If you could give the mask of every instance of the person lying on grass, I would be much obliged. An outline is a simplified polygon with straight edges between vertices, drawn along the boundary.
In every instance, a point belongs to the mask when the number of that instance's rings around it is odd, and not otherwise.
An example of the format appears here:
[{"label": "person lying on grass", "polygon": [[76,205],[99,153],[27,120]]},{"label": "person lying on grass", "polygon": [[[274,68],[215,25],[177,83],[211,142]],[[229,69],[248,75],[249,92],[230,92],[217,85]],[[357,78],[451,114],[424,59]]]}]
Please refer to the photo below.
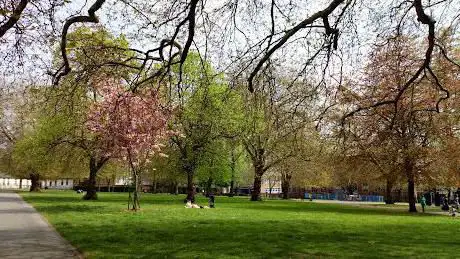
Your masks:
[{"label": "person lying on grass", "polygon": [[185,206],[185,208],[197,208],[206,209],[210,207],[207,206],[200,206],[194,203],[193,203],[189,200],[188,200]]}]

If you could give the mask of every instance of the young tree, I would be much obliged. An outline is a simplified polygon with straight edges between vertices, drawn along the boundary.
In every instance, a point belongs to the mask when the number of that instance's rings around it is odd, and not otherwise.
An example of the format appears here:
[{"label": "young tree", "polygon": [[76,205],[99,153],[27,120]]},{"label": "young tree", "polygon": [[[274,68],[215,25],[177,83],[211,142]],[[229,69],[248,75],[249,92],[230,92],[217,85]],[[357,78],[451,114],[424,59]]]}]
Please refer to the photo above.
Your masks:
[{"label": "young tree", "polygon": [[106,157],[118,158],[127,161],[131,171],[134,188],[132,200],[132,210],[137,210],[140,208],[138,195],[141,181],[140,176],[141,172],[147,165],[153,155],[165,156],[161,151],[162,144],[160,143],[172,132],[167,130],[167,124],[170,113],[168,109],[163,106],[161,99],[157,92],[152,89],[143,89],[133,93],[114,79],[106,78],[101,78],[97,86],[98,91],[101,96],[101,100],[93,104],[88,115],[88,120],[86,124],[89,130],[95,134],[104,148],[99,152],[104,152]]}]

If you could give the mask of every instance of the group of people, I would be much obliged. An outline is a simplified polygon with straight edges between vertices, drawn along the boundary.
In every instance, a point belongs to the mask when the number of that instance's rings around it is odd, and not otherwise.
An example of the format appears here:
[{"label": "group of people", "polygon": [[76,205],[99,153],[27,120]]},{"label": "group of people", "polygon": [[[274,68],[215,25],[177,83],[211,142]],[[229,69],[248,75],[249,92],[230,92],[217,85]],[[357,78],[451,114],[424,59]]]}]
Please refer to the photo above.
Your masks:
[{"label": "group of people", "polygon": [[460,206],[459,200],[457,195],[455,195],[454,201],[452,204],[452,206],[449,206],[449,203],[446,197],[445,196],[442,202],[442,207],[441,209],[445,211],[449,211],[449,214],[453,216],[454,218],[457,214],[457,212]]},{"label": "group of people", "polygon": [[[452,216],[456,216],[456,214],[460,207],[460,204],[458,195],[456,195],[453,202],[452,206],[449,206],[449,203],[447,198],[443,196],[441,209],[444,211],[449,211],[449,212]],[[427,204],[426,198],[423,195],[420,202],[420,203],[422,207],[422,211],[425,212],[425,208]]]}]

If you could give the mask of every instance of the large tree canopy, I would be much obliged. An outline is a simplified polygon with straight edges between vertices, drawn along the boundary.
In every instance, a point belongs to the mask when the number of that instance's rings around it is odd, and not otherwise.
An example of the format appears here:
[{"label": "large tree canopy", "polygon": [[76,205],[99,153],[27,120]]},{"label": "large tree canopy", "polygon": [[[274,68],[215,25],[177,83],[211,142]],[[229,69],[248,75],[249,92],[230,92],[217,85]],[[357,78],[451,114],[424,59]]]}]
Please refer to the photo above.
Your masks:
[{"label": "large tree canopy", "polygon": [[[233,71],[247,81],[248,88],[252,91],[267,65],[274,61],[295,70],[300,78],[315,75],[315,80],[324,83],[331,83],[339,79],[341,73],[348,73],[361,66],[362,53],[366,53],[368,44],[385,44],[388,35],[409,34],[425,41],[425,45],[417,54],[420,59],[417,63],[417,68],[399,91],[404,92],[415,81],[426,73],[433,78],[437,75],[431,64],[433,55],[441,54],[447,61],[454,62],[446,48],[439,39],[440,32],[447,27],[458,33],[459,9],[460,3],[455,0],[433,2],[420,0],[410,1],[384,1],[377,4],[373,1],[359,0],[325,0],[306,3],[302,1],[248,1],[244,0],[212,1],[189,0],[148,2],[139,0],[129,1],[119,1],[94,0],[90,1],[49,1],[39,4],[35,1],[4,1],[0,7],[2,17],[1,26],[5,36],[17,34],[19,29],[26,30],[20,35],[27,35],[38,28],[45,31],[39,37],[59,41],[61,62],[52,74],[56,84],[75,67],[70,63],[71,51],[69,36],[73,30],[83,25],[100,24],[117,34],[122,32],[137,46],[133,49],[140,64],[133,65],[130,59],[105,65],[127,66],[136,70],[139,76],[132,77],[130,81],[133,86],[141,85],[147,81],[163,78],[174,64],[180,64],[181,70],[188,54],[192,50],[199,51],[203,57],[216,63],[220,71]],[[378,106],[395,102],[398,97],[371,104]],[[7,39],[6,45],[13,46],[16,41]],[[26,26],[30,23],[43,26],[38,27]],[[33,23],[32,16],[40,22]]]}]

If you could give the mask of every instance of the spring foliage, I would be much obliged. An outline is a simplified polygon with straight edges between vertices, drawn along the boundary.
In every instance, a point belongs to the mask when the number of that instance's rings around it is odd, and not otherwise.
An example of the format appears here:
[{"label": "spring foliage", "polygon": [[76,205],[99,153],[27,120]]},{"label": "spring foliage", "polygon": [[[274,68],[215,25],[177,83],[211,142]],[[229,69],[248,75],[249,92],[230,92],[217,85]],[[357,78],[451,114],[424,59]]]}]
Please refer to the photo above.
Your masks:
[{"label": "spring foliage", "polygon": [[151,89],[143,89],[135,93],[126,90],[121,83],[111,79],[105,79],[99,81],[96,86],[100,95],[100,99],[93,104],[88,115],[88,119],[86,126],[101,139],[101,147],[107,156],[118,158],[124,160],[129,160],[129,163],[137,167],[142,167],[147,163],[151,161],[148,159],[154,155],[166,156],[161,152],[162,142],[165,137],[169,136],[172,132],[167,129],[168,120],[171,113],[168,109],[163,106],[157,92]]}]

